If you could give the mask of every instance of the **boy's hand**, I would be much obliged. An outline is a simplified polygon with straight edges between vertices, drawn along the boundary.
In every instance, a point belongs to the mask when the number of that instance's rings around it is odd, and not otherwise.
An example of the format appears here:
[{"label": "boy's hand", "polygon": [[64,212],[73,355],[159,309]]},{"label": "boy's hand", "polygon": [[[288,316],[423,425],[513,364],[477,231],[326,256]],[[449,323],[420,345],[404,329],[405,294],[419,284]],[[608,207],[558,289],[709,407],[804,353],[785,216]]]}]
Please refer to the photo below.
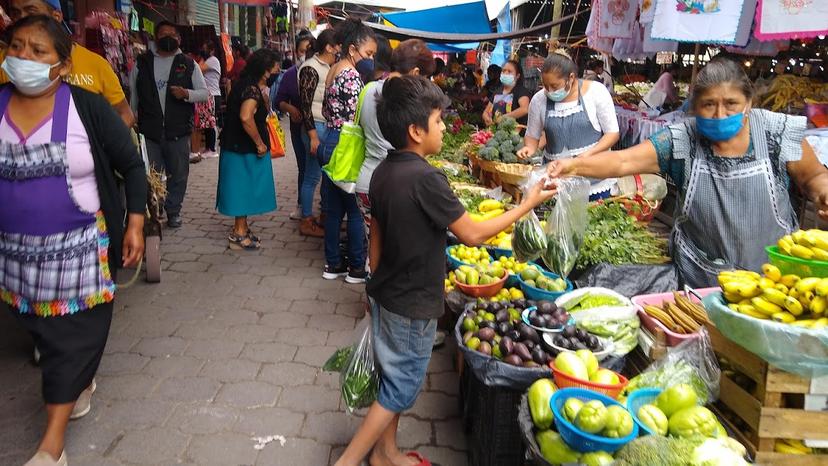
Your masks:
[{"label": "boy's hand", "polygon": [[522,202],[533,207],[533,208],[541,203],[554,197],[557,193],[558,187],[556,182],[543,178],[527,193]]},{"label": "boy's hand", "polygon": [[572,158],[570,159],[562,159],[550,162],[547,166],[547,176],[550,178],[556,178],[560,177],[574,174],[575,168],[576,159]]}]

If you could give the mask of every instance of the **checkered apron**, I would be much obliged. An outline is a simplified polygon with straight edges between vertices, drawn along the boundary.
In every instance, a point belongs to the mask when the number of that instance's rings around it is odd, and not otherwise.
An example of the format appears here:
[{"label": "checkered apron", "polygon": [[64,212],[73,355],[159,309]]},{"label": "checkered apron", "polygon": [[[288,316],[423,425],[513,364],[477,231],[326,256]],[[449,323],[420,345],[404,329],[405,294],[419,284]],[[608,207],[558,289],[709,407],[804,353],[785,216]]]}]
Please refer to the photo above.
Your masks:
[{"label": "checkered apron", "polygon": [[573,108],[562,110],[555,110],[555,102],[547,98],[547,111],[544,130],[546,135],[547,145],[544,156],[546,162],[566,157],[576,157],[592,147],[603,137],[603,133],[595,129],[590,120],[584,106],[581,90],[583,84],[582,80],[577,80],[578,90],[578,105]]},{"label": "checkered apron", "polygon": [[689,169],[686,193],[673,229],[671,249],[674,261],[685,283],[694,287],[715,286],[719,271],[736,269],[759,270],[767,258],[763,248],[797,228],[796,219],[787,190],[777,183],[767,143],[765,125],[759,115],[750,115],[750,129],[755,158],[732,164],[716,163],[697,141],[694,156],[685,162]]},{"label": "checkered apron", "polygon": [[[24,313],[48,316],[71,314],[112,300],[115,286],[111,278],[107,257],[109,241],[102,213],[85,212],[79,206],[72,195],[67,162],[66,143],[68,114],[71,95],[69,86],[63,84],[56,94],[52,125],[51,144],[29,145],[0,141],[0,257],[0,299]],[[5,118],[11,91],[7,86],[0,94],[0,115]]]}]

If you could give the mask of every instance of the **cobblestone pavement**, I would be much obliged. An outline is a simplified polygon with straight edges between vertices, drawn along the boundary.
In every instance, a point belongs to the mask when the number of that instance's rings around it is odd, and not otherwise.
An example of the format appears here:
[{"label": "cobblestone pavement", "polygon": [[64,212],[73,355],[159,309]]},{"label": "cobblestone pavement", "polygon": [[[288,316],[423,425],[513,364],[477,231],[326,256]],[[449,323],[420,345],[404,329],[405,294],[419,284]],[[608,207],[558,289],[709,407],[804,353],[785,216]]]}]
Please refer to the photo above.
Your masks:
[{"label": "cobblestone pavement", "polygon": [[[71,465],[324,465],[334,461],[355,430],[361,418],[347,415],[340,403],[338,377],[321,371],[321,365],[337,346],[348,344],[363,313],[364,287],[322,280],[322,241],[299,236],[297,223],[287,218],[296,201],[296,166],[292,154],[274,163],[280,209],[272,214],[253,218],[253,227],[264,243],[261,252],[228,251],[226,237],[233,222],[214,211],[218,159],[207,160],[192,166],[182,229],[166,232],[162,242],[163,274],[161,284],[139,283],[119,293],[108,345],[98,375],[92,410],[85,418],[70,423],[66,451]],[[7,311],[0,311],[0,465],[21,466],[35,451],[45,420],[38,369],[31,362],[32,342]],[[466,465],[466,442],[458,415],[458,380],[453,363],[455,347],[450,338],[444,348],[434,352],[426,384],[415,407],[403,417],[398,437],[402,448],[416,449],[441,466]],[[253,437],[285,436],[284,446],[277,439],[257,451]]]}]

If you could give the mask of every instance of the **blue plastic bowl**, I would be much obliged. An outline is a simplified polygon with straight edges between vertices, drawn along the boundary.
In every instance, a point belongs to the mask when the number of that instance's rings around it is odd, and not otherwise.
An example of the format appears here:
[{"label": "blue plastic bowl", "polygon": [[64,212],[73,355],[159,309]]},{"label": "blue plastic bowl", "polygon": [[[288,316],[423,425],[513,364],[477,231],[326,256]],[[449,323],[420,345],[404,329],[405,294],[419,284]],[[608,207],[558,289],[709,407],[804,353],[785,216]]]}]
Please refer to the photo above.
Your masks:
[{"label": "blue plastic bowl", "polygon": [[456,246],[448,246],[445,250],[446,256],[451,266],[452,270],[456,269],[463,265],[473,266],[473,264],[466,263],[453,258],[450,254],[450,249]]},{"label": "blue plastic bowl", "polygon": [[[543,300],[554,301],[564,294],[573,290],[573,285],[571,281],[567,279],[565,279],[567,285],[565,290],[561,292],[552,292],[528,285],[520,276],[517,276],[520,287],[527,299],[538,301]],[[544,270],[538,266],[538,268],[542,274],[551,279],[556,279],[560,277],[553,273]]]},{"label": "blue plastic bowl", "polygon": [[633,391],[628,397],[626,403],[628,411],[630,412],[636,424],[640,427],[642,435],[652,435],[655,433],[643,423],[642,423],[637,415],[637,413],[641,406],[653,403],[657,397],[663,390],[659,388],[643,388]]},{"label": "blue plastic bowl", "polygon": [[582,453],[598,451],[605,451],[609,453],[613,453],[637,437],[639,432],[638,424],[634,422],[632,432],[624,438],[609,438],[584,432],[565,419],[561,411],[566,400],[573,397],[577,398],[585,402],[595,400],[603,402],[605,406],[616,405],[624,407],[622,404],[611,398],[593,391],[579,388],[565,388],[555,392],[550,399],[550,406],[553,412],[555,425],[564,442],[571,448]]}]

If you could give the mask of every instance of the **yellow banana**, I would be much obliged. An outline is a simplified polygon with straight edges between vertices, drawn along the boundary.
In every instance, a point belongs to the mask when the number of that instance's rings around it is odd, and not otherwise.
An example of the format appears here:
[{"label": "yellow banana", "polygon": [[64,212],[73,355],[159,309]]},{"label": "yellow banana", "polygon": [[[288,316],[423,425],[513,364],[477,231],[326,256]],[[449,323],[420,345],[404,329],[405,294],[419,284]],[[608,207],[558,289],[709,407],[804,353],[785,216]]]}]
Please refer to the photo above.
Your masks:
[{"label": "yellow banana", "polygon": [[815,315],[821,315],[825,313],[826,309],[828,309],[828,298],[821,296],[817,296],[812,299],[810,303],[809,310]]},{"label": "yellow banana", "polygon": [[775,288],[765,288],[763,291],[762,297],[768,301],[779,306],[784,306],[785,302],[788,297],[786,294]]},{"label": "yellow banana", "polygon": [[782,292],[787,295],[789,291],[788,287],[784,285],[781,283],[777,283],[774,288]]},{"label": "yellow banana", "polygon": [[796,231],[790,235],[792,239],[793,242],[798,245],[804,245],[803,243],[805,240],[805,232],[801,230]]},{"label": "yellow banana", "polygon": [[800,279],[800,277],[796,275],[790,274],[782,276],[779,282],[790,289],[791,288],[795,286],[796,284]]},{"label": "yellow banana", "polygon": [[738,282],[737,293],[741,296],[745,298],[751,298],[759,296],[762,292],[761,288],[759,287],[758,282]]},{"label": "yellow banana", "polygon": [[478,206],[478,211],[482,213],[488,212],[493,210],[502,209],[504,204],[496,200],[491,199],[487,199],[480,202]]},{"label": "yellow banana", "polygon": [[796,287],[797,290],[800,294],[806,292],[810,291],[814,291],[816,287],[821,281],[822,279],[815,277],[807,277],[809,278],[804,278],[797,282]]},{"label": "yellow banana", "polygon": [[790,454],[797,455],[805,455],[808,454],[796,448],[781,441],[777,440],[774,446],[774,451],[778,453]]},{"label": "yellow banana", "polygon": [[777,266],[767,263],[762,266],[762,270],[765,277],[766,277],[774,282],[779,282],[782,276],[781,272]]},{"label": "yellow banana", "polygon": [[817,319],[811,327],[813,329],[825,329],[828,325],[828,317],[823,317],[818,319]]},{"label": "yellow banana", "polygon": [[785,298],[784,307],[788,311],[795,316],[801,315],[804,311],[803,304],[798,300],[790,296]]},{"label": "yellow banana", "polygon": [[790,251],[790,255],[800,258],[804,259],[809,260],[813,259],[814,253],[811,249],[802,245],[796,244],[791,247]]},{"label": "yellow banana", "polygon": [[483,220],[488,220],[496,217],[504,213],[504,209],[496,209],[488,211],[482,215]]},{"label": "yellow banana", "polygon": [[748,298],[743,298],[737,303],[740,305],[751,305],[751,300]]},{"label": "yellow banana", "polygon": [[814,293],[809,291],[809,292],[800,293],[800,295],[797,299],[801,304],[804,310],[809,309],[812,301],[815,296]]},{"label": "yellow banana", "polygon": [[739,305],[737,304],[732,304],[732,303],[727,305],[730,309],[736,312],[739,312]]},{"label": "yellow banana", "polygon": [[772,319],[778,322],[785,323],[792,323],[797,319],[792,314],[788,312],[782,311],[772,315]]},{"label": "yellow banana", "polygon": [[813,253],[813,257],[815,260],[822,261],[828,261],[828,251],[825,250],[817,247],[812,247],[811,250]]},{"label": "yellow banana", "polygon": [[813,319],[804,319],[802,320],[798,320],[790,324],[790,325],[798,327],[809,328],[811,328],[817,321]]},{"label": "yellow banana", "polygon": [[775,282],[766,277],[762,277],[758,282],[759,286],[761,289],[772,288],[775,286]]},{"label": "yellow banana", "polygon": [[769,319],[769,316],[759,312],[757,312],[753,305],[738,305],[738,311],[743,314],[747,315],[754,318],[765,320]]},{"label": "yellow banana", "polygon": [[791,439],[781,439],[784,443],[801,451],[807,454],[813,454],[813,449],[805,445],[801,440]]},{"label": "yellow banana", "polygon": [[827,236],[823,234],[818,234],[820,235],[815,235],[814,240],[814,246],[824,250],[828,250],[828,236]]},{"label": "yellow banana", "polygon": [[751,271],[747,270],[729,270],[720,272],[720,275],[728,276],[741,277],[746,277],[750,279],[757,280],[761,279],[761,275],[756,272]]},{"label": "yellow banana", "polygon": [[766,315],[767,316],[771,316],[774,314],[783,310],[780,306],[774,304],[766,300],[761,297],[755,297],[751,299],[751,303],[756,310],[756,311]]},{"label": "yellow banana", "polygon": [[737,293],[724,292],[724,296],[726,300],[730,303],[740,303],[738,302],[744,299]]},{"label": "yellow banana", "polygon": [[780,251],[787,255],[791,255],[791,250],[794,244],[790,241],[784,238],[782,238],[778,240],[777,245]]}]

